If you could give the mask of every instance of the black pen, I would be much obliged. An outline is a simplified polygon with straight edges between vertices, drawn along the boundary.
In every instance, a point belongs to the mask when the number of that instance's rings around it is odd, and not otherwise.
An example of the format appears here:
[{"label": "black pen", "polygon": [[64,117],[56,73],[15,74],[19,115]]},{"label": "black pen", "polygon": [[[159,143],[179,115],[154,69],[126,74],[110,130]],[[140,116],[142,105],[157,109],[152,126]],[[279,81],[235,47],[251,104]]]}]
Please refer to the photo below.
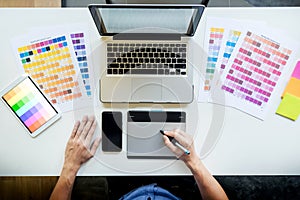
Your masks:
[{"label": "black pen", "polygon": [[[190,153],[190,151],[184,147],[178,142],[174,139],[175,138],[167,135],[166,135],[173,144],[183,151],[186,155],[189,155]],[[160,130],[160,133],[163,135],[165,135],[164,131],[162,130]]]}]

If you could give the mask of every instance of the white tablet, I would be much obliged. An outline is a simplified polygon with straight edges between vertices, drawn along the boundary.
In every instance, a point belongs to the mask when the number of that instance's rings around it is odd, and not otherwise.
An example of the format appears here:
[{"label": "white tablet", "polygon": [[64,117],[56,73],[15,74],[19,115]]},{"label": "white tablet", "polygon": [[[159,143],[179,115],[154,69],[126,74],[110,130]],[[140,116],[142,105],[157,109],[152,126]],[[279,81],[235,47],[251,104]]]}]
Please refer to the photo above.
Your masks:
[{"label": "white tablet", "polygon": [[31,137],[35,137],[60,118],[61,114],[58,109],[54,107],[39,88],[35,82],[27,75],[24,75],[12,82],[12,83],[0,93],[2,101],[3,101],[17,118],[18,120],[24,127]]}]

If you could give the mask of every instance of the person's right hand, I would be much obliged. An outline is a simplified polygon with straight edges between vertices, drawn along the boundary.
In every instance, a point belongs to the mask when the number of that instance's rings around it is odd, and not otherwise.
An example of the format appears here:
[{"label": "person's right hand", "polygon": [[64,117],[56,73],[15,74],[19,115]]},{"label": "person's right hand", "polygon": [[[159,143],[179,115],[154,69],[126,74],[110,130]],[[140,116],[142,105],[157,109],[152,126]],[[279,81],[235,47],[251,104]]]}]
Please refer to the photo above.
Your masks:
[{"label": "person's right hand", "polygon": [[[194,142],[192,136],[179,129],[176,129],[172,131],[165,131],[164,133],[165,135],[163,136],[165,145],[176,155],[176,157],[185,162],[186,165],[190,168],[198,162],[200,161],[200,160],[195,150],[194,146]],[[167,136],[170,136],[174,138],[179,143],[184,147],[190,151],[190,153],[191,154],[187,155],[180,149],[171,142]]]}]

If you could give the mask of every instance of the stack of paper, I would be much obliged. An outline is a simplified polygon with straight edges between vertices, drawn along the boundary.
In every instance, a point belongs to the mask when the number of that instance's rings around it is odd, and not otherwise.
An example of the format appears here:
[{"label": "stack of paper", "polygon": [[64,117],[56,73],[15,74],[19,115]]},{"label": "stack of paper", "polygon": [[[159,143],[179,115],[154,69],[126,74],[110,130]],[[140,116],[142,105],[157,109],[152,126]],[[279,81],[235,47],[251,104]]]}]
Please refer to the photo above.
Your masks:
[{"label": "stack of paper", "polygon": [[239,109],[244,112],[263,120],[274,100],[275,94],[282,91],[279,90],[284,77],[285,77],[296,48],[298,44],[287,37],[282,37],[285,31],[268,27],[261,22],[247,21],[219,18],[208,18],[206,25],[206,32],[204,48],[207,53],[207,59],[204,80],[200,88],[198,99],[199,102],[211,102],[233,107]]},{"label": "stack of paper", "polygon": [[89,50],[88,44],[87,29],[85,26],[71,25],[67,27],[41,27],[34,29],[26,34],[15,38],[12,40],[12,44],[21,73],[28,73],[37,83],[40,88],[48,97],[53,104],[59,107],[61,111],[65,112],[84,107],[92,100],[92,87],[93,79],[90,67],[88,60]]}]

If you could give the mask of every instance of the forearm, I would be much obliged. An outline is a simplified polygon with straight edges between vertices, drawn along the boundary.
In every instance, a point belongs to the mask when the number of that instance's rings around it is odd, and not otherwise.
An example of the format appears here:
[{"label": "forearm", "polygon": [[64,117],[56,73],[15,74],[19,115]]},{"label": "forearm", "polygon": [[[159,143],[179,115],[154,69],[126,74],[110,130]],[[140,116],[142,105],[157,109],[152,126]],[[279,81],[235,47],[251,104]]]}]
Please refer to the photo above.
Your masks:
[{"label": "forearm", "polygon": [[50,197],[50,200],[70,200],[71,198],[73,187],[77,172],[78,172],[78,168],[75,168],[63,167],[61,174],[55,187]]},{"label": "forearm", "polygon": [[221,186],[218,182],[210,173],[203,164],[199,158],[193,160],[193,162],[187,163],[187,165],[191,171],[195,179],[201,194],[202,198],[206,200],[218,200],[229,199]]},{"label": "forearm", "polygon": [[61,173],[60,177],[50,197],[50,200],[67,200],[71,199],[74,182],[78,171],[81,165],[86,162],[93,157],[99,145],[101,137],[99,137],[92,143],[92,139],[96,129],[96,122],[94,116],[88,117],[89,116],[84,116],[81,122],[77,121],[74,125],[72,132],[67,144],[65,152],[65,159],[63,167]]}]

